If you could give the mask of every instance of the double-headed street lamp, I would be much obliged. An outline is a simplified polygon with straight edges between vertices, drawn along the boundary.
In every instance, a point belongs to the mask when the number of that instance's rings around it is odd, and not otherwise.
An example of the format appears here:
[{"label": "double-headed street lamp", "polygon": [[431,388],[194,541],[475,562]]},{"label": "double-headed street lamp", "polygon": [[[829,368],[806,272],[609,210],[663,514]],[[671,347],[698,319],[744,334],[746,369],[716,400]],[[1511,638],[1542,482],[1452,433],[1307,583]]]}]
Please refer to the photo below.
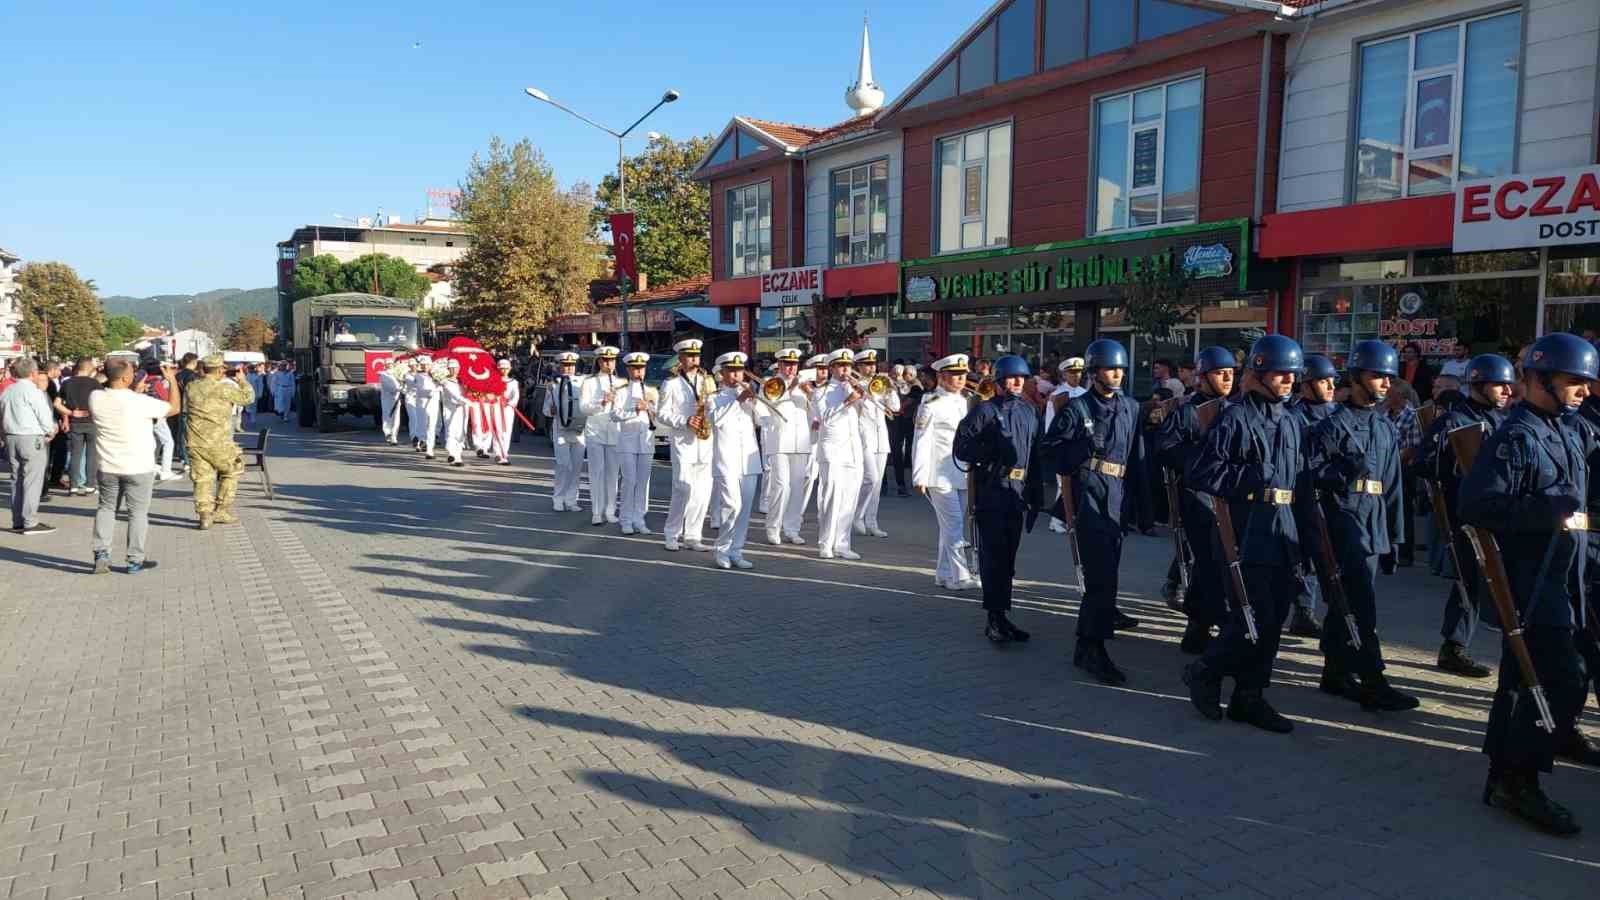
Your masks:
[{"label": "double-headed street lamp", "polygon": [[[533,99],[549,104],[616,138],[618,148],[619,210],[626,211],[627,207],[623,143],[626,137],[646,119],[662,106],[677,100],[682,96],[678,91],[670,89],[664,92],[659,101],[627,128],[619,132],[597,122],[553,99],[544,92],[534,87],[527,87],[524,92]],[[628,293],[629,286],[627,278],[619,278],[622,319],[620,337],[620,348],[625,354],[629,348]],[[651,137],[658,136],[652,131]]]}]

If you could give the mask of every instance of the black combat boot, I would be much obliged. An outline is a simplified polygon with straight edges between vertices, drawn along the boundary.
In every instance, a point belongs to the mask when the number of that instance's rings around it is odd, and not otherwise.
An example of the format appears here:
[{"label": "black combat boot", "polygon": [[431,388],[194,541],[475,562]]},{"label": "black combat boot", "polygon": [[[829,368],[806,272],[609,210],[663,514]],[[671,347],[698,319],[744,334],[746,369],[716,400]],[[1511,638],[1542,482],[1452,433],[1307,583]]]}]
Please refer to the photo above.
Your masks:
[{"label": "black combat boot", "polygon": [[1186,654],[1197,655],[1204,653],[1212,638],[1209,626],[1191,620],[1187,625],[1180,643],[1180,651]]},{"label": "black combat boot", "polygon": [[1555,754],[1563,759],[1593,767],[1600,767],[1600,745],[1586,735],[1573,725],[1570,731],[1557,736]]},{"label": "black combat boot", "polygon": [[1325,661],[1318,689],[1327,694],[1359,702],[1361,699],[1362,687],[1355,677],[1330,661]]},{"label": "black combat boot", "polygon": [[1116,611],[1112,626],[1114,630],[1129,630],[1138,628],[1140,621],[1119,611]]},{"label": "black combat boot", "polygon": [[1486,805],[1504,809],[1540,830],[1558,836],[1571,836],[1579,833],[1581,828],[1570,811],[1546,795],[1540,788],[1536,772],[1496,772],[1492,768],[1484,790],[1483,799]]},{"label": "black combat boot", "polygon": [[1293,730],[1293,723],[1279,713],[1268,703],[1260,692],[1254,691],[1242,692],[1236,689],[1227,708],[1227,715],[1230,720],[1252,725],[1272,733],[1287,734]]},{"label": "black combat boot", "polygon": [[1288,632],[1294,636],[1318,639],[1322,638],[1322,626],[1318,624],[1313,616],[1302,607],[1295,606],[1291,616]]},{"label": "black combat boot", "polygon": [[1009,636],[1011,640],[1018,642],[1027,642],[1032,635],[1028,632],[1019,628],[1002,612],[1000,615],[1000,624],[1003,629]]},{"label": "black combat boot", "polygon": [[1447,639],[1440,647],[1436,665],[1440,669],[1455,674],[1472,678],[1484,678],[1492,674],[1492,670],[1472,659],[1463,644]]},{"label": "black combat boot", "polygon": [[1079,638],[1076,645],[1073,660],[1075,666],[1085,671],[1102,683],[1110,685],[1121,685],[1127,682],[1126,676],[1113,663],[1106,650],[1103,641],[1084,638]]},{"label": "black combat boot", "polygon": [[1168,581],[1163,584],[1162,593],[1163,601],[1168,608],[1176,612],[1184,612],[1184,597],[1180,584],[1175,581]]},{"label": "black combat boot", "polygon": [[1191,703],[1206,718],[1213,721],[1220,721],[1223,715],[1220,704],[1221,680],[1208,670],[1202,662],[1197,661],[1184,667],[1182,671],[1182,680],[1189,689]]},{"label": "black combat boot", "polygon": [[1359,699],[1363,709],[1369,711],[1405,711],[1417,708],[1420,702],[1418,698],[1395,689],[1380,672],[1363,678]]},{"label": "black combat boot", "polygon": [[989,612],[984,636],[994,644],[1002,644],[1010,642],[1012,638],[1006,625],[1003,613],[995,612]]}]

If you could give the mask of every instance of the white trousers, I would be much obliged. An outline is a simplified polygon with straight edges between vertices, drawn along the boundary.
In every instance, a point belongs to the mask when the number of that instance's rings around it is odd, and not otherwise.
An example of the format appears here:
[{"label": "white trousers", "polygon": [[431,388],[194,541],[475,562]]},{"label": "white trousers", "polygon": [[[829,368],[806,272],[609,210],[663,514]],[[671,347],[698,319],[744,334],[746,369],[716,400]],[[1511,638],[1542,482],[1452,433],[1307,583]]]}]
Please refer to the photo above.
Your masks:
[{"label": "white trousers", "polygon": [[763,456],[763,474],[760,478],[759,499],[759,510],[764,515],[768,513],[774,496],[774,490],[775,478],[773,474],[773,468],[776,454],[769,453]]},{"label": "white trousers", "polygon": [[421,411],[422,405],[415,397],[407,397],[405,402],[408,418],[408,430],[410,439],[414,442],[422,439],[422,419],[423,415]]},{"label": "white trousers", "polygon": [[769,539],[774,541],[783,536],[798,534],[801,529],[807,481],[807,470],[811,461],[810,453],[774,453],[768,477],[772,480],[772,493],[766,518],[766,528]]},{"label": "white trousers", "polygon": [[864,453],[864,470],[857,503],[855,522],[871,529],[878,529],[878,515],[881,496],[880,492],[889,455],[885,453]]},{"label": "white trousers", "polygon": [[396,438],[398,430],[403,396],[397,391],[382,391],[381,395],[382,413],[382,433],[386,440]]},{"label": "white trousers", "polygon": [[478,452],[489,452],[493,442],[493,428],[490,417],[499,415],[500,405],[472,401],[468,409],[469,430],[472,448]]},{"label": "white trousers", "polygon": [[712,486],[708,503],[708,519],[714,529],[720,529],[721,525],[722,491],[721,485],[723,480],[722,476],[713,469]]},{"label": "white trousers", "polygon": [[580,473],[586,447],[582,431],[570,432],[555,429],[552,433],[553,451],[555,467],[552,503],[555,508],[578,509]]},{"label": "white trousers", "polygon": [[281,418],[286,418],[291,408],[292,398],[292,387],[273,392],[273,399],[274,409],[277,415]]},{"label": "white trousers", "polygon": [[444,429],[445,433],[445,448],[448,459],[453,462],[461,460],[463,452],[467,427],[468,412],[464,406],[453,410],[445,415]]},{"label": "white trousers", "polygon": [[426,452],[432,454],[435,450],[440,421],[441,399],[436,395],[426,401],[419,403],[414,415],[419,439],[424,443]]},{"label": "white trousers", "polygon": [[818,545],[820,550],[851,551],[851,526],[855,516],[856,501],[859,495],[861,480],[861,468],[859,464],[844,464],[823,462],[819,464],[818,487],[819,536]]},{"label": "white trousers", "polygon": [[926,495],[935,513],[939,528],[939,547],[936,568],[936,580],[946,584],[967,580],[973,577],[963,556],[964,508],[966,499],[964,490],[942,490],[929,488]]},{"label": "white trousers", "polygon": [[610,521],[618,521],[618,484],[621,468],[620,456],[616,444],[587,443],[587,469],[590,491],[592,515]]},{"label": "white trousers", "polygon": [[718,478],[718,505],[720,512],[720,529],[715,542],[714,550],[717,555],[733,559],[741,557],[746,541],[753,504],[757,501],[758,475],[745,475],[738,478]]},{"label": "white trousers", "polygon": [[493,427],[491,437],[491,451],[499,461],[509,460],[509,447],[515,423],[515,412],[510,405],[498,405],[491,408],[488,414]]},{"label": "white trousers", "polygon": [[638,528],[644,526],[648,507],[648,491],[653,455],[648,453],[620,453],[621,493],[619,516],[622,525]]},{"label": "white trousers", "polygon": [[679,540],[697,542],[701,540],[712,486],[711,462],[697,463],[682,463],[675,452],[672,462],[673,482],[672,491],[664,534],[667,540]]}]

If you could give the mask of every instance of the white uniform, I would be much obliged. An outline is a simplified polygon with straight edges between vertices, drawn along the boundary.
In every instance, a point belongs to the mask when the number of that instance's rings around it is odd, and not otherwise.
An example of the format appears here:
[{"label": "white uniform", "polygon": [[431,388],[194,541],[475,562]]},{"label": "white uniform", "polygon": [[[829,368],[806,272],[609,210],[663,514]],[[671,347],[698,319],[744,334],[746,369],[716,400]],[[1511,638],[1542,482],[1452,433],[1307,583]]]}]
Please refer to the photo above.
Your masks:
[{"label": "white uniform", "polygon": [[878,518],[880,491],[891,451],[891,447],[887,425],[887,416],[900,413],[901,401],[898,391],[891,389],[881,398],[865,397],[858,405],[859,427],[863,453],[863,476],[858,499],[855,525],[860,532],[881,533]]},{"label": "white uniform", "polygon": [[286,419],[290,410],[295,386],[295,378],[293,372],[279,370],[269,375],[269,382],[273,397],[274,410],[280,419]]},{"label": "white uniform", "polygon": [[411,377],[411,389],[413,397],[412,419],[413,425],[413,435],[420,441],[429,457],[434,453],[441,402],[438,385],[428,371],[420,371]]},{"label": "white uniform", "polygon": [[618,481],[620,476],[621,462],[618,451],[618,423],[610,414],[616,392],[625,385],[625,381],[615,375],[597,373],[583,380],[580,395],[580,406],[587,419],[584,431],[591,502],[591,523],[596,524],[603,522],[618,523]]},{"label": "white uniform", "polygon": [[718,502],[720,528],[714,547],[719,563],[723,560],[741,561],[762,465],[756,434],[754,412],[757,403],[754,399],[738,402],[739,389],[724,387],[708,401],[708,416],[712,423],[713,470],[720,495]]},{"label": "white uniform", "polygon": [[810,397],[796,385],[773,404],[784,414],[782,419],[763,404],[756,407],[757,418],[771,430],[771,451],[768,473],[772,485],[766,522],[767,540],[776,545],[787,537],[798,543],[802,521],[807,474],[812,462],[812,442]]},{"label": "white uniform", "polygon": [[448,461],[455,463],[462,462],[468,423],[468,406],[469,402],[463,389],[459,382],[452,378],[440,385],[441,409],[444,422],[445,446]]},{"label": "white uniform", "polygon": [[843,382],[831,381],[816,397],[816,414],[820,424],[817,432],[816,453],[818,472],[819,553],[825,557],[854,555],[851,545],[851,533],[862,477],[862,450],[858,409],[865,399],[854,399],[853,389]]},{"label": "white uniform", "polygon": [[386,368],[379,374],[379,379],[382,410],[382,433],[387,443],[395,443],[398,428],[400,403],[403,397],[402,386],[390,369]]},{"label": "white uniform", "polygon": [[[1053,390],[1046,400],[1041,434],[1047,432],[1053,419],[1058,403],[1064,404],[1065,400],[1074,398],[1087,392],[1086,388],[1062,383]],[[1057,533],[1065,533],[1067,529],[1064,522],[1052,515],[1051,520],[1051,530]],[[1054,497],[1059,498],[1060,494],[1059,486],[1055,486],[1053,493]]]},{"label": "white uniform", "polygon": [[660,425],[669,428],[672,453],[673,486],[665,532],[666,544],[675,548],[680,538],[694,546],[700,545],[711,487],[711,442],[700,440],[688,426],[689,419],[694,416],[699,402],[699,387],[695,382],[703,383],[709,393],[711,377],[698,369],[693,376],[677,375],[665,382],[660,391],[661,402],[657,420]]},{"label": "white uniform", "polygon": [[618,402],[614,403],[609,415],[617,425],[618,435],[616,447],[621,475],[619,519],[624,533],[648,533],[645,521],[648,505],[648,488],[654,452],[654,437],[649,414],[636,408],[640,398],[654,402],[658,396],[656,390],[640,381],[629,381],[620,390]]},{"label": "white uniform", "polygon": [[584,427],[578,402],[579,387],[569,376],[562,376],[549,383],[545,393],[543,414],[550,423],[555,468],[552,501],[555,511],[578,511],[580,472],[584,451]]},{"label": "white uniform", "polygon": [[937,517],[940,533],[936,580],[942,586],[971,581],[973,576],[963,557],[963,526],[966,497],[966,475],[956,467],[953,452],[953,440],[957,427],[968,411],[968,401],[961,394],[947,392],[941,388],[925,394],[916,418],[912,454],[912,475],[914,487],[926,488],[926,495]]},{"label": "white uniform", "polygon": [[501,401],[489,408],[488,413],[490,429],[490,444],[491,452],[499,462],[507,462],[509,458],[509,447],[515,426],[515,411],[520,399],[520,387],[515,379],[507,377]]}]

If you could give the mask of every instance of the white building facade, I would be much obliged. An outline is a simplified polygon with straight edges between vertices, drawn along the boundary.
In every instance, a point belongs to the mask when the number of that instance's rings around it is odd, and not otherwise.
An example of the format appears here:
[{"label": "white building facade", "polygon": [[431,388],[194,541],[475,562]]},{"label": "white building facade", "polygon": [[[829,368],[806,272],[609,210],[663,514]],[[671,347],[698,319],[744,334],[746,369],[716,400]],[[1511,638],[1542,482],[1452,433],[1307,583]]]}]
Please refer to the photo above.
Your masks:
[{"label": "white building facade", "polygon": [[4,248],[0,248],[0,359],[8,359],[22,354],[25,349],[20,342],[18,332],[22,319],[22,311],[16,297],[18,290],[16,277],[22,258]]}]

